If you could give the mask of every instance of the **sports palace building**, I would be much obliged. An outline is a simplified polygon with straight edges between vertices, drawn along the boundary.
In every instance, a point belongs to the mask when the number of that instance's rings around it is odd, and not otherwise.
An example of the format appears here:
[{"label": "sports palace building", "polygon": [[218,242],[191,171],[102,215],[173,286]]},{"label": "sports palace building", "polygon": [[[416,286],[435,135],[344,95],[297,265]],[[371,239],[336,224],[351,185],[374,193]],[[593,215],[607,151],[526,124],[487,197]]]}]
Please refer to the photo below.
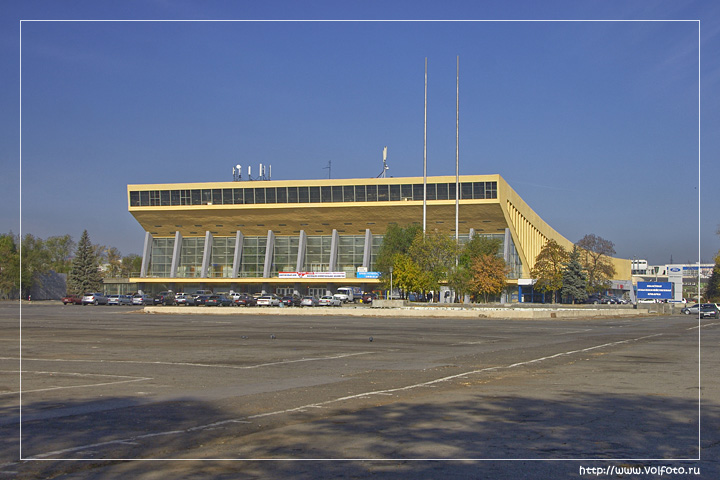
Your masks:
[{"label": "sports palace building", "polygon": [[[321,295],[342,286],[358,286],[364,291],[381,290],[381,282],[374,263],[388,225],[425,224],[428,232],[436,230],[455,236],[456,224],[456,176],[427,177],[426,193],[424,177],[277,181],[273,180],[199,183],[127,185],[129,211],[145,231],[142,266],[139,276],[128,279],[126,285],[114,285],[123,293],[138,290],[150,293],[165,290],[192,292],[199,290]],[[457,225],[459,242],[465,242],[476,234],[502,240],[502,255],[509,267],[507,301],[532,301],[527,296],[532,290],[530,271],[542,246],[551,239],[570,250],[574,245],[544,222],[499,175],[460,176]],[[631,260],[613,259],[617,274],[616,290],[630,290]]]}]

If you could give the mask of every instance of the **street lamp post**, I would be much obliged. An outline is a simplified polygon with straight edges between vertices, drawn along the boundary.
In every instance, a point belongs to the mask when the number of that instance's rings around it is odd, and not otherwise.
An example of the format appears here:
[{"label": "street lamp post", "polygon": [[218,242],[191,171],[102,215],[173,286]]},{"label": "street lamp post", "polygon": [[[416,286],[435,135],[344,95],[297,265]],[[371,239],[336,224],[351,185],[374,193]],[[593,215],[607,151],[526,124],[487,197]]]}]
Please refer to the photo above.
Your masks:
[{"label": "street lamp post", "polygon": [[391,282],[391,286],[390,290],[389,299],[392,299],[393,295],[393,267],[390,267]]}]

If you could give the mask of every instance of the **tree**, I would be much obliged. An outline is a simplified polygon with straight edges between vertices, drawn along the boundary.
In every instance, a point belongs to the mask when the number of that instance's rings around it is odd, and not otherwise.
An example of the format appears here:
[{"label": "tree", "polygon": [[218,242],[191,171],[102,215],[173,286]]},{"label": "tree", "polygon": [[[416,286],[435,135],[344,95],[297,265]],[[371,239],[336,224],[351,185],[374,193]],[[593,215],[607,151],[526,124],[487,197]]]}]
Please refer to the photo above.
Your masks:
[{"label": "tree", "polygon": [[592,293],[607,289],[610,285],[610,281],[615,275],[616,271],[610,259],[610,257],[616,253],[613,242],[604,239],[593,234],[585,235],[576,245],[580,250],[580,260],[583,267],[587,273],[587,290]]},{"label": "tree", "polygon": [[409,254],[412,259],[420,268],[423,273],[428,277],[429,282],[427,289],[439,292],[440,283],[448,280],[450,273],[454,267],[457,250],[455,239],[446,234],[437,231],[423,236],[421,232],[417,234],[410,248]]},{"label": "tree", "polygon": [[394,259],[393,276],[393,286],[401,289],[406,292],[418,292],[426,290],[430,287],[430,278],[427,272],[423,271],[419,265],[407,254],[397,254]]},{"label": "tree", "polygon": [[25,298],[33,286],[41,283],[40,275],[47,273],[50,269],[50,257],[48,252],[42,239],[31,234],[26,234],[22,239],[20,252],[21,262],[20,266],[21,276],[21,296]]},{"label": "tree", "polygon": [[482,235],[476,235],[459,249],[457,266],[453,268],[448,278],[448,284],[454,291],[457,299],[471,293],[470,282],[473,277],[471,269],[474,260],[484,255],[498,256],[502,243],[501,239],[489,237]]},{"label": "tree", "polygon": [[130,254],[123,257],[121,261],[121,275],[125,277],[138,276],[142,266],[142,257],[136,254]]},{"label": "tree", "polygon": [[504,261],[496,255],[481,255],[474,259],[471,268],[471,278],[469,284],[470,292],[475,295],[482,295],[485,303],[488,303],[490,295],[497,296],[501,294],[506,286],[506,277],[508,268]]},{"label": "tree", "polygon": [[82,235],[78,243],[75,257],[73,261],[72,268],[68,276],[68,293],[76,294],[80,295],[86,292],[97,291],[102,288],[102,280],[98,266],[98,259],[95,251],[95,247],[90,241],[87,230],[85,230]]},{"label": "tree", "polygon": [[704,296],[708,302],[712,302],[715,303],[720,302],[720,253],[719,251],[715,258],[715,264],[711,275],[706,286]]},{"label": "tree", "polygon": [[73,241],[71,236],[67,234],[63,236],[58,236],[48,237],[44,243],[48,253],[50,269],[58,273],[68,273],[72,265],[71,257],[76,243]]},{"label": "tree", "polygon": [[530,273],[537,281],[534,287],[537,290],[544,292],[552,292],[552,302],[555,303],[556,292],[562,288],[563,284],[563,273],[565,269],[565,264],[569,259],[569,255],[566,249],[553,240],[549,240],[541,249],[535,260],[535,264]]},{"label": "tree", "polygon": [[0,235],[0,297],[5,298],[16,298],[19,291],[20,281],[20,260],[16,237],[11,231],[10,233]]},{"label": "tree", "polygon": [[121,272],[122,268],[122,256],[119,250],[115,247],[109,247],[105,249],[105,256],[107,263],[107,268],[103,271],[103,276],[107,278],[111,278],[119,276]]},{"label": "tree", "polygon": [[410,247],[418,232],[422,232],[421,226],[415,224],[405,227],[401,227],[396,224],[389,224],[383,237],[383,241],[374,263],[377,271],[381,272],[381,277],[386,285],[389,286],[390,278],[390,268],[394,266],[395,257],[399,254],[404,255],[409,253]]},{"label": "tree", "polygon": [[583,302],[588,298],[587,287],[587,278],[579,259],[580,254],[576,245],[569,257],[569,261],[565,264],[565,268],[563,274],[563,279],[561,291],[562,296],[566,298],[570,298],[573,304],[577,302]]}]

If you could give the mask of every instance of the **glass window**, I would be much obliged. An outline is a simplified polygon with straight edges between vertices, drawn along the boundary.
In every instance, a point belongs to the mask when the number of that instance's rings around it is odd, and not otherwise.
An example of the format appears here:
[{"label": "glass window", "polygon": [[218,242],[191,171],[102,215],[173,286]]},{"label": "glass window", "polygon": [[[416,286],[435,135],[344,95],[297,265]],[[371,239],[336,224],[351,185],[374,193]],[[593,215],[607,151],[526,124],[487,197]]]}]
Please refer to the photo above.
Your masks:
[{"label": "glass window", "polygon": [[287,191],[287,187],[277,187],[276,190],[276,203],[288,203]]},{"label": "glass window", "polygon": [[345,186],[343,187],[344,197],[343,195],[344,202],[353,202],[354,200],[354,187],[352,186]]},{"label": "glass window", "polygon": [[473,191],[474,189],[473,198],[476,199],[484,199],[485,197],[485,186],[484,182],[477,182],[473,183]]},{"label": "glass window", "polygon": [[160,205],[165,206],[169,206],[170,204],[170,191],[165,190],[160,192]]},{"label": "glass window", "polygon": [[321,187],[321,201],[325,203],[325,202],[329,202],[328,203],[332,201],[332,191],[330,186],[325,186]]},{"label": "glass window", "polygon": [[486,187],[486,198],[490,198],[494,199],[497,198],[497,182],[486,182],[485,189]]},{"label": "glass window", "polygon": [[297,187],[287,187],[287,199],[288,203],[298,203],[298,194]]},{"label": "glass window", "polygon": [[343,200],[343,193],[342,186],[332,186],[332,201],[335,202],[342,202]]},{"label": "glass window", "polygon": [[133,206],[140,206],[140,196],[139,192],[135,191],[131,191],[130,194],[130,205]]},{"label": "glass window", "polygon": [[276,189],[274,188],[266,188],[265,191],[266,196],[265,200],[267,204],[272,204],[276,203]]},{"label": "glass window", "polygon": [[232,277],[232,269],[233,265],[236,239],[233,237],[214,237],[212,245],[210,267],[208,273],[208,277]]},{"label": "glass window", "polygon": [[174,238],[170,237],[168,238],[153,238],[152,243],[149,276],[154,277],[172,277],[171,267],[174,243]]},{"label": "glass window", "polygon": [[309,203],[309,188],[307,187],[298,187],[298,197],[299,203]]},{"label": "glass window", "polygon": [[201,190],[191,190],[191,199],[192,205],[201,205],[202,203],[202,194]]},{"label": "glass window", "polygon": [[180,193],[180,199],[181,205],[191,205],[192,203],[191,190],[181,190]]},{"label": "glass window", "polygon": [[413,187],[413,200],[418,200],[422,201],[423,199],[423,184],[414,184]]},{"label": "glass window", "polygon": [[393,201],[400,201],[401,199],[401,189],[400,185],[390,185],[390,200]]},{"label": "glass window", "polygon": [[412,199],[413,197],[413,186],[410,184],[403,184],[401,187],[401,197],[404,199]]},{"label": "glass window", "polygon": [[441,183],[436,185],[436,195],[438,200],[447,200],[449,199],[448,194],[448,184],[446,183]]},{"label": "glass window", "polygon": [[448,198],[454,200],[456,197],[456,185],[455,183],[451,183],[449,184],[448,185]]},{"label": "glass window", "polygon": [[461,199],[472,199],[473,197],[472,190],[473,192],[472,183],[464,182],[465,183],[461,183]]},{"label": "glass window", "polygon": [[389,199],[389,186],[387,185],[378,185],[377,188],[377,193],[378,201],[388,201]]},{"label": "glass window", "polygon": [[256,204],[264,204],[265,202],[265,188],[255,188],[254,190],[255,200],[254,198]]},{"label": "glass window", "polygon": [[375,185],[367,185],[366,188],[366,200],[369,202],[376,202],[377,200],[377,186]]},{"label": "glass window", "polygon": [[320,203],[320,187],[310,187],[310,203]]},{"label": "glass window", "polygon": [[149,206],[150,204],[150,199],[149,192],[147,191],[141,191],[140,194],[140,205],[143,206]]},{"label": "glass window", "polygon": [[244,189],[244,203],[247,204],[254,204],[255,202],[255,193],[253,188],[248,188]]},{"label": "glass window", "polygon": [[180,190],[174,190],[170,191],[170,201],[171,205],[180,205]]},{"label": "glass window", "polygon": [[437,199],[436,192],[436,184],[427,184],[427,200],[435,200]]},{"label": "glass window", "polygon": [[233,196],[234,204],[242,204],[244,203],[243,194],[243,189],[241,188],[235,188],[237,189],[233,189]]},{"label": "glass window", "polygon": [[366,186],[364,185],[356,185],[355,188],[355,202],[365,202],[366,200]]},{"label": "glass window", "polygon": [[201,190],[201,192],[202,197],[201,198],[201,204],[205,205],[212,202],[212,190],[210,189],[205,189]]},{"label": "glass window", "polygon": [[214,204],[218,205],[222,204],[222,189],[213,189],[212,192],[212,204]]},{"label": "glass window", "polygon": [[231,189],[223,189],[222,192],[222,203],[228,205],[234,204],[233,199],[233,190]]}]

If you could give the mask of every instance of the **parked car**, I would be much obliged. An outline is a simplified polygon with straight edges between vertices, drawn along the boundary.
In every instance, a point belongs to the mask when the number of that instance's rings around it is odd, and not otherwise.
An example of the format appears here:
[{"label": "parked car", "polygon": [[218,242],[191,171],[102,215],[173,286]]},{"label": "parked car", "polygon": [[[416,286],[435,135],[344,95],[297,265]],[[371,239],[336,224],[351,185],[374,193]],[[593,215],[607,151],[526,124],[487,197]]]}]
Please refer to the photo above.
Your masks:
[{"label": "parked car", "polygon": [[336,297],[334,296],[326,295],[319,298],[319,306],[334,306],[338,307],[342,306],[342,301]]},{"label": "parked car", "polygon": [[135,294],[132,298],[132,304],[135,305],[149,305],[153,304],[153,297],[150,296],[145,294]]},{"label": "parked car", "polygon": [[257,306],[257,299],[249,294],[241,294],[233,303],[237,306],[243,306],[247,307],[252,306]]},{"label": "parked car", "polygon": [[715,304],[702,304],[700,308],[700,318],[704,318],[708,317],[717,319],[720,318],[720,311]]},{"label": "parked car", "polygon": [[85,293],[82,299],[82,305],[106,305],[108,301],[107,297],[101,293]]},{"label": "parked car", "polygon": [[300,306],[301,300],[300,296],[294,295],[290,295],[292,296],[285,296],[281,298],[281,303],[286,306]]},{"label": "parked car", "polygon": [[211,295],[199,295],[188,299],[187,301],[187,305],[190,306],[203,306],[205,305],[207,300],[210,296]]},{"label": "parked car", "polygon": [[280,299],[274,295],[266,295],[259,297],[257,300],[257,306],[279,306],[280,304]]},{"label": "parked car", "polygon": [[313,296],[305,296],[301,298],[300,306],[303,307],[313,307],[318,306],[319,302],[317,297]]},{"label": "parked car", "polygon": [[224,295],[209,295],[205,301],[205,306],[230,306],[232,303],[232,301]]},{"label": "parked car", "polygon": [[362,296],[362,303],[371,303],[377,298],[377,294],[371,293],[364,293]]},{"label": "parked car", "polygon": [[132,305],[132,298],[127,295],[117,295],[113,294],[108,296],[108,300],[107,305]]},{"label": "parked car", "polygon": [[611,303],[611,302],[610,298],[606,295],[600,294],[590,294],[584,303],[589,304],[607,304]]},{"label": "parked car", "polygon": [[191,297],[191,295],[181,292],[179,292],[175,294],[175,304],[178,305],[187,305],[188,301]]},{"label": "parked car", "polygon": [[691,314],[698,314],[700,310],[700,304],[694,304],[694,305],[682,308],[680,312],[688,315]]},{"label": "parked car", "polygon": [[175,305],[175,297],[172,291],[162,291],[155,295],[153,299],[153,304],[158,305]]},{"label": "parked car", "polygon": [[82,297],[81,297],[77,295],[68,295],[64,297],[63,296],[62,301],[64,305],[67,305],[68,303],[76,305],[82,305]]}]

